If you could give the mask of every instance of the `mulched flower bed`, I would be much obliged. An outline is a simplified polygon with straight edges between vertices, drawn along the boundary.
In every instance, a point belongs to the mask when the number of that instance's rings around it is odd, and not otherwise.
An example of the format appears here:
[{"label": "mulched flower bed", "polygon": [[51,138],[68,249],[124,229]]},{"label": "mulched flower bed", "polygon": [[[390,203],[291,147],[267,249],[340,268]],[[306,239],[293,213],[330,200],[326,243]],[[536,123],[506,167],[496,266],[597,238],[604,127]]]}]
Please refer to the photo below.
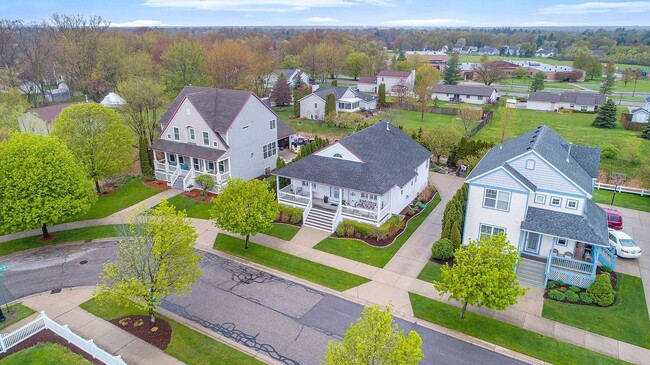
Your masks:
[{"label": "mulched flower bed", "polygon": [[[597,276],[604,273],[609,273],[610,279],[611,284],[613,289],[616,294],[614,304],[618,300],[617,281],[617,272],[610,272],[602,271],[600,266],[598,266],[596,272]],[[571,285],[565,284],[561,285],[558,285],[552,288],[546,288],[543,297],[549,300],[555,300],[549,297],[549,292],[555,289],[560,290],[564,292],[570,291]],[[579,305],[592,306],[596,307],[603,308],[594,303],[586,303],[581,300],[579,300],[576,302],[561,301],[564,303],[575,304]],[[580,288],[578,294],[586,291],[586,289]],[[559,289],[563,287],[565,289]]]},{"label": "mulched flower bed", "polygon": [[17,352],[31,347],[40,342],[46,342],[59,344],[70,349],[71,351],[80,355],[93,364],[101,365],[104,363],[96,359],[95,359],[89,354],[72,344],[67,342],[67,341],[49,329],[44,329],[13,347],[5,353],[0,354],[0,359]]},{"label": "mulched flower bed", "polygon": [[186,191],[182,193],[185,196],[193,200],[200,202],[210,202],[212,199],[217,197],[217,194],[212,193],[208,192],[209,193],[205,196],[202,195],[202,190],[198,189],[194,189],[190,191]]},{"label": "mulched flower bed", "polygon": [[37,242],[42,243],[49,243],[56,239],[59,236],[55,233],[50,233],[50,234],[48,238],[46,238],[42,236],[37,239]]},{"label": "mulched flower bed", "polygon": [[105,190],[98,194],[100,198],[106,196],[111,195],[117,191],[114,189],[108,189],[110,190]]},{"label": "mulched flower bed", "polygon": [[144,183],[146,185],[153,188],[164,190],[170,189],[170,188],[167,182],[160,180],[145,180]]},{"label": "mulched flower bed", "polygon": [[454,265],[454,260],[453,258],[446,260],[441,260],[431,257],[429,260],[432,262],[443,266],[447,264],[451,267]]},{"label": "mulched flower bed", "polygon": [[[162,350],[166,349],[171,339],[172,330],[170,325],[163,319],[159,317],[156,317],[155,324],[152,325],[148,316],[135,315],[133,316],[128,316],[110,320],[111,323],[139,338],[153,345]],[[142,325],[136,327],[135,324],[141,321]],[[153,332],[152,328],[158,328]]]}]

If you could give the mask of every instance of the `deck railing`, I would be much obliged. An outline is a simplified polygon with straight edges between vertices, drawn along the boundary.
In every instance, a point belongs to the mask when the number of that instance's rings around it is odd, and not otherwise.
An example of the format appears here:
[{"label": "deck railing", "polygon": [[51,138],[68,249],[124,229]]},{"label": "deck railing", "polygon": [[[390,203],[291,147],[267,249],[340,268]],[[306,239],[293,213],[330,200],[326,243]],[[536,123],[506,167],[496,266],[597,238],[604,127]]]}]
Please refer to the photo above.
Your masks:
[{"label": "deck railing", "polygon": [[612,269],[614,269],[617,258],[616,254],[611,250],[603,247],[598,247],[600,248],[595,248],[600,251],[599,252],[598,259],[598,263],[599,263]]},{"label": "deck railing", "polygon": [[576,260],[560,256],[551,255],[551,266],[566,269],[577,271],[582,273],[591,274],[594,267],[594,263]]},{"label": "deck railing", "polygon": [[300,194],[292,193],[292,185],[288,185],[278,191],[278,199],[279,201],[287,203],[291,205],[297,205],[301,207],[301,208],[305,208],[307,205],[311,205],[311,201],[310,197],[301,195]]},{"label": "deck railing", "polygon": [[376,210],[370,210],[362,208],[349,206],[345,205],[342,205],[342,214],[345,216],[350,216],[362,218],[376,222],[377,222],[377,215],[378,215]]},{"label": "deck railing", "polygon": [[170,175],[169,182],[170,186],[173,186],[176,180],[180,175],[181,170],[180,167],[177,167],[171,176]]}]

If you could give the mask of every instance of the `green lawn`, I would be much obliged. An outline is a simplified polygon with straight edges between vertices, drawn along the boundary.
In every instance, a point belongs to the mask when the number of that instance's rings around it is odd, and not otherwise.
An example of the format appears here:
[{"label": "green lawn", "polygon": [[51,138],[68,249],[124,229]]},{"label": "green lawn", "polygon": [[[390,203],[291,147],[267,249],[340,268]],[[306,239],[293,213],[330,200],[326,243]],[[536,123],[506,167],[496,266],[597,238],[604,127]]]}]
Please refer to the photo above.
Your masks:
[{"label": "green lawn", "polygon": [[[616,193],[614,200],[614,206],[638,210],[646,212],[650,212],[650,197],[626,193]],[[613,192],[605,190],[594,190],[593,198],[594,202],[602,204],[610,205],[612,198]]]},{"label": "green lawn", "polygon": [[289,106],[283,107],[274,106],[272,108],[277,115],[283,120],[287,123],[292,116],[293,112],[293,106]]},{"label": "green lawn", "polygon": [[7,255],[19,251],[51,245],[69,242],[82,241],[99,238],[118,237],[117,228],[122,225],[103,225],[99,226],[87,227],[75,229],[56,232],[51,232],[51,234],[56,234],[57,238],[46,244],[40,243],[36,240],[41,236],[33,236],[0,243],[0,256]]},{"label": "green lawn", "polygon": [[[213,364],[215,365],[226,364],[262,365],[263,363],[244,353],[225,344],[166,317],[158,315],[158,317],[164,318],[171,326],[172,330],[172,335],[171,340],[165,352],[179,360],[188,364]],[[101,306],[93,299],[81,304],[81,308],[107,321],[116,318],[132,315],[146,315],[146,312],[133,306],[127,308],[118,306],[112,303],[107,303]]]},{"label": "green lawn", "polygon": [[586,306],[560,302],[545,299],[542,316],[546,318],[563,323],[625,342],[650,349],[650,320],[645,299],[643,286],[641,278],[623,274],[618,274],[617,300],[614,305],[607,307]]},{"label": "green lawn", "polygon": [[29,316],[36,312],[28,307],[21,304],[21,303],[17,303],[9,306],[8,312],[3,306],[2,310],[6,318],[5,322],[0,323],[0,330],[1,330]]},{"label": "green lawn", "polygon": [[129,179],[119,186],[114,193],[99,198],[87,213],[75,217],[67,221],[75,221],[100,218],[103,218],[133,205],[163,191],[145,185],[142,181],[140,177],[134,177]]},{"label": "green lawn", "polygon": [[62,364],[71,365],[79,365],[92,364],[82,356],[73,352],[68,348],[59,344],[43,342],[40,342],[35,345],[10,355],[0,360],[0,365],[8,364],[27,364],[50,365],[58,365]]},{"label": "green lawn", "polygon": [[328,237],[314,246],[315,249],[330,253],[381,268],[385,266],[406,241],[428,216],[441,200],[440,196],[437,193],[434,198],[420,214],[409,221],[405,230],[390,246],[384,247],[374,247],[362,241],[354,239],[347,239]]},{"label": "green lawn", "polygon": [[444,265],[429,261],[425,266],[420,273],[417,278],[428,282],[439,281],[441,278],[441,273],[442,275],[441,269]]},{"label": "green lawn", "polygon": [[168,199],[168,202],[175,207],[177,211],[185,210],[188,218],[210,219],[210,215],[209,212],[211,208],[211,202],[200,202],[187,197],[181,194],[180,194]]},{"label": "green lawn", "polygon": [[553,364],[582,364],[586,365],[607,364],[625,364],[626,362],[591,351],[579,346],[571,344],[521,328],[517,326],[503,322],[472,312],[466,312],[466,318],[462,320],[459,317],[460,309],[451,305],[409,292],[411,302],[415,317],[440,325],[495,344]]},{"label": "green lawn", "polygon": [[252,262],[284,272],[294,276],[302,278],[338,291],[344,291],[351,288],[368,282],[369,280],[360,276],[352,274],[318,263],[301,258],[257,244],[249,242],[249,250],[244,250],[244,240],[224,234],[219,234],[215,240],[214,249],[225,252]]},{"label": "green lawn", "polygon": [[[424,130],[446,126],[450,126],[464,133],[464,128],[461,121],[457,120],[455,116],[449,115],[429,113],[424,113],[424,119],[421,121],[421,112],[416,111],[396,110],[391,110],[393,114],[391,122],[396,125],[401,126],[406,130],[417,130],[421,128]],[[368,123],[375,123],[384,119],[390,119],[390,113],[384,112],[367,119]]]},{"label": "green lawn", "polygon": [[[588,113],[571,113],[563,114],[551,112],[540,112],[532,110],[513,109],[512,119],[507,131],[507,138],[512,138],[537,127],[543,124],[547,125],[567,140],[576,144],[603,147],[611,144],[622,147],[628,138],[636,138],[638,132],[625,130],[619,122],[615,129],[602,129],[591,126],[596,114]],[[502,120],[502,115],[505,108],[500,108],[496,111],[495,118],[476,134],[474,138],[493,142],[500,143]],[[601,161],[600,168],[608,172],[621,172],[633,177],[638,166],[630,164],[620,158]],[[642,140],[641,153],[642,158],[650,155],[650,141]]]},{"label": "green lawn", "polygon": [[261,233],[275,237],[286,241],[290,241],[298,232],[300,228],[292,225],[279,223],[273,223],[270,229],[264,231],[259,233]]}]

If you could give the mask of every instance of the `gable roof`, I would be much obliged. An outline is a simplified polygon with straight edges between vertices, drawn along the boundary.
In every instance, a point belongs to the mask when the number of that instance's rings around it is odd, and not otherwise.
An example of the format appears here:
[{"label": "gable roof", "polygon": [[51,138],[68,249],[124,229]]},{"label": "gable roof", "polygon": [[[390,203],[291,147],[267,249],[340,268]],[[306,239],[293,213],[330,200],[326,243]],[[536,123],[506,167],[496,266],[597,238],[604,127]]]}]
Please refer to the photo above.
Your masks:
[{"label": "gable roof", "polygon": [[560,102],[576,104],[580,105],[599,106],[603,105],[607,101],[607,96],[599,93],[591,92],[563,92],[559,94],[544,92],[534,92],[529,94],[528,101],[547,102],[555,103]]},{"label": "gable roof", "polygon": [[560,101],[560,94],[553,93],[547,92],[533,92],[531,93],[530,93],[527,100],[529,101],[540,102],[548,102],[555,103]]},{"label": "gable roof", "polygon": [[405,71],[387,70],[383,70],[379,72],[378,76],[387,77],[391,77],[406,78],[410,76],[412,72]]},{"label": "gable roof", "polygon": [[52,121],[58,117],[63,108],[77,104],[82,102],[74,102],[70,103],[65,103],[52,105],[44,107],[30,109],[27,111],[35,114],[44,121],[48,122]]},{"label": "gable roof", "polygon": [[383,194],[394,186],[403,186],[416,176],[416,169],[430,157],[431,153],[395,126],[386,121],[382,121],[340,140],[340,144],[360,159],[363,162],[357,162],[312,154],[274,172],[273,175],[304,180],[361,191],[379,194]]},{"label": "gable roof", "polygon": [[453,85],[449,85],[441,83],[435,84],[434,91],[436,93],[442,93],[457,94],[472,95],[490,97],[496,89],[494,87],[482,85],[469,85],[463,84]]},{"label": "gable roof", "polygon": [[345,93],[349,90],[357,97],[367,102],[370,101],[375,100],[377,97],[371,94],[362,92],[356,91],[348,87],[338,86],[322,86],[312,93],[324,100],[326,100],[327,95],[334,93],[336,100],[341,99]]},{"label": "gable roof", "polygon": [[[467,181],[501,166],[508,165],[507,161],[533,150],[587,193],[592,194],[592,179],[597,176],[598,164],[600,160],[600,149],[595,147],[575,146],[570,144],[547,126],[543,125],[490,149],[468,176]],[[568,152],[571,145],[571,152]]]},{"label": "gable roof", "polygon": [[290,79],[293,74],[297,71],[299,70],[295,69],[274,69],[272,73],[279,76],[279,74],[283,73],[285,77],[288,81]]},{"label": "gable roof", "polygon": [[191,143],[186,143],[162,139],[158,139],[152,146],[152,150],[161,151],[199,158],[211,161],[218,161],[220,157],[224,155],[227,152],[225,150],[201,146]]},{"label": "gable roof", "polygon": [[376,84],[377,80],[377,77],[369,76],[363,76],[365,77],[360,77],[358,83],[369,84]]}]

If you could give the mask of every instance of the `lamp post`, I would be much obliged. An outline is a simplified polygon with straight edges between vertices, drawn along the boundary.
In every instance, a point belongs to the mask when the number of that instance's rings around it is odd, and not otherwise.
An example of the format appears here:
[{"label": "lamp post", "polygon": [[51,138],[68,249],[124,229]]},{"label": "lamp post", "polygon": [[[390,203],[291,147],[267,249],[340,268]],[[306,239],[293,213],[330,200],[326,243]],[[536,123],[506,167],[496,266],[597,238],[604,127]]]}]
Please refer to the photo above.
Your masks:
[{"label": "lamp post", "polygon": [[610,205],[611,206],[613,206],[615,198],[615,196],[619,189],[622,182],[627,180],[627,178],[625,174],[619,173],[614,173],[614,176],[616,180],[615,189],[613,193],[612,198]]}]

